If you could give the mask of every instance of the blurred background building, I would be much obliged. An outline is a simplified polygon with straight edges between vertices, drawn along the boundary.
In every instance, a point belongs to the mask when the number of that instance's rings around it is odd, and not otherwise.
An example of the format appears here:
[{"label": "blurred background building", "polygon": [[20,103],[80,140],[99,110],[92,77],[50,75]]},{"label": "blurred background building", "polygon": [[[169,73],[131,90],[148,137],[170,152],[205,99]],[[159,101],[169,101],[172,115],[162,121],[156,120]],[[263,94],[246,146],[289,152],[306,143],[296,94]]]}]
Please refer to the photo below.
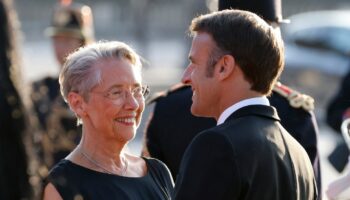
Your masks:
[{"label": "blurred background building", "polygon": [[[165,0],[104,0],[100,1],[86,0],[80,0],[80,2],[91,6],[94,13],[94,23],[96,31],[96,39],[119,40],[131,43],[141,54],[148,62],[150,68],[160,68],[167,71],[171,71],[175,68],[182,68],[186,66],[187,58],[187,51],[190,46],[189,39],[186,35],[187,28],[193,16],[215,10],[217,5],[216,0],[181,0],[177,1]],[[51,66],[55,64],[51,58],[52,54],[47,46],[50,45],[49,39],[44,36],[43,31],[50,23],[53,6],[58,0],[17,0],[16,4],[24,33],[24,60],[27,67],[29,59],[31,66],[25,68],[27,76],[31,80],[36,79],[44,73],[56,73]],[[313,10],[350,9],[350,2],[347,0],[336,0],[332,1],[326,0],[284,0],[283,5],[284,18],[295,14]],[[41,56],[36,56],[39,52]]]},{"label": "blurred background building", "polygon": [[[284,18],[290,19],[292,23],[282,26],[282,33],[286,46],[286,67],[281,80],[293,88],[315,97],[316,112],[321,134],[319,148],[322,155],[323,186],[325,190],[328,183],[340,175],[328,163],[327,156],[339,138],[324,122],[325,107],[332,95],[336,92],[341,77],[349,70],[350,60],[350,0],[283,0],[283,7]],[[190,39],[187,35],[187,29],[191,19],[195,16],[216,9],[217,0],[180,0],[176,1],[168,0],[81,0],[75,1],[91,6],[94,16],[95,36],[97,40],[119,40],[132,45],[145,59],[144,78],[145,82],[151,86],[153,93],[160,91],[180,81],[180,77],[184,68],[188,64],[187,55],[190,45]],[[44,36],[44,30],[50,23],[53,7],[57,0],[14,0],[18,11],[23,33],[22,38],[23,74],[27,83],[37,80],[46,75],[58,73],[58,69],[51,46],[49,38]],[[131,150],[136,152],[140,151],[140,139],[142,135],[143,128],[141,127],[134,143],[131,144]],[[301,13],[320,10],[337,10],[335,14],[331,16],[323,13],[314,13],[303,15]],[[148,112],[153,107],[147,107],[142,123],[144,127]],[[339,10],[343,10],[339,15]],[[328,41],[327,45],[323,41]]]}]

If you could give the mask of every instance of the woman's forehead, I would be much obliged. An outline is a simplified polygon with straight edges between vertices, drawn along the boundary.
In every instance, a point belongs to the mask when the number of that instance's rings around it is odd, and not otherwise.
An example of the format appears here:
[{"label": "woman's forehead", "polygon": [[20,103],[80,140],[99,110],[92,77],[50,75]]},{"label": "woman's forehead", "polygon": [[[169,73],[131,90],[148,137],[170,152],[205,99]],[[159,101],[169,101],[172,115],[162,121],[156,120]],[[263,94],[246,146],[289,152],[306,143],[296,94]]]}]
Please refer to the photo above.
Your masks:
[{"label": "woman's forehead", "polygon": [[103,61],[96,63],[96,67],[100,70],[101,76],[101,80],[99,85],[110,87],[114,85],[121,85],[119,86],[128,85],[140,85],[142,81],[141,71],[139,67],[133,65],[129,62],[126,60],[120,60],[116,58],[112,59],[104,60]]}]

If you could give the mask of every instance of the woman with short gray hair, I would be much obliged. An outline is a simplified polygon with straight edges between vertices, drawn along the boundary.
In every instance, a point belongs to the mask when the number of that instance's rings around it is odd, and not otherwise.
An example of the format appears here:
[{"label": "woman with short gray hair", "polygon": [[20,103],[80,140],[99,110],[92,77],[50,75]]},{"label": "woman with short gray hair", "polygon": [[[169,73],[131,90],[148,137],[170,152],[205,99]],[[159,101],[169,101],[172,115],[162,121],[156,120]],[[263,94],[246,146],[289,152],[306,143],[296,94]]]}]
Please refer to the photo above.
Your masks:
[{"label": "woman with short gray hair", "polygon": [[124,150],[128,142],[134,138],[136,130],[140,123],[145,104],[144,99],[149,87],[142,85],[140,57],[129,46],[121,42],[99,42],[79,49],[67,57],[59,78],[62,96],[78,118],[78,123],[82,125],[82,137],[78,146],[64,159],[59,162],[50,172],[44,194],[44,199],[75,199],[79,197],[86,199],[170,199],[173,192],[173,181],[167,168],[163,163],[155,159],[143,158],[126,153]]}]

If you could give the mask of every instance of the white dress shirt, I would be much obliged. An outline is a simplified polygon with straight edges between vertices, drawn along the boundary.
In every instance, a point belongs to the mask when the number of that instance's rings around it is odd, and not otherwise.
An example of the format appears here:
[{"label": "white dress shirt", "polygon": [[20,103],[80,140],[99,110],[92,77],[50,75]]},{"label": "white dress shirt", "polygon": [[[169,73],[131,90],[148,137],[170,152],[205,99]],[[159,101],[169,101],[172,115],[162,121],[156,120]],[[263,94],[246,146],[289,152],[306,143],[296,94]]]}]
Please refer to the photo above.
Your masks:
[{"label": "white dress shirt", "polygon": [[246,106],[253,105],[265,105],[269,106],[270,105],[269,101],[266,96],[261,96],[263,97],[258,97],[246,99],[238,102],[229,107],[222,112],[217,122],[217,125],[219,125],[225,122],[226,119],[233,113],[239,109]]}]

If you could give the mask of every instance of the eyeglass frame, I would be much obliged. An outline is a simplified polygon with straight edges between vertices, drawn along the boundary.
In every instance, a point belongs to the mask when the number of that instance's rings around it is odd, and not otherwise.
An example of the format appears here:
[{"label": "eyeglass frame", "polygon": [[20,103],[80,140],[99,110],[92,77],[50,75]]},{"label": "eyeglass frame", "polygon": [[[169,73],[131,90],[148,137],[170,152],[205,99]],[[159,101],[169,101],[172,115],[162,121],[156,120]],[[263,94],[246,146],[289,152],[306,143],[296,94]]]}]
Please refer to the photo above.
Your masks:
[{"label": "eyeglass frame", "polygon": [[[97,91],[90,91],[90,93],[93,93],[100,94],[104,97],[114,101],[117,100],[122,99],[124,100],[128,97],[126,96],[131,94],[133,98],[138,99],[141,97],[145,98],[144,99],[149,95],[150,91],[150,87],[147,85],[139,85],[137,86],[130,90],[131,89],[126,89],[120,86],[113,87],[109,89],[108,90],[108,91],[99,92]],[[113,89],[115,89],[116,88],[121,88],[122,92],[123,93],[117,94],[120,96],[112,97],[111,97]],[[140,92],[141,92],[140,96],[135,96],[135,94],[137,91],[137,89],[141,89]],[[129,92],[126,92],[127,91]]]}]

